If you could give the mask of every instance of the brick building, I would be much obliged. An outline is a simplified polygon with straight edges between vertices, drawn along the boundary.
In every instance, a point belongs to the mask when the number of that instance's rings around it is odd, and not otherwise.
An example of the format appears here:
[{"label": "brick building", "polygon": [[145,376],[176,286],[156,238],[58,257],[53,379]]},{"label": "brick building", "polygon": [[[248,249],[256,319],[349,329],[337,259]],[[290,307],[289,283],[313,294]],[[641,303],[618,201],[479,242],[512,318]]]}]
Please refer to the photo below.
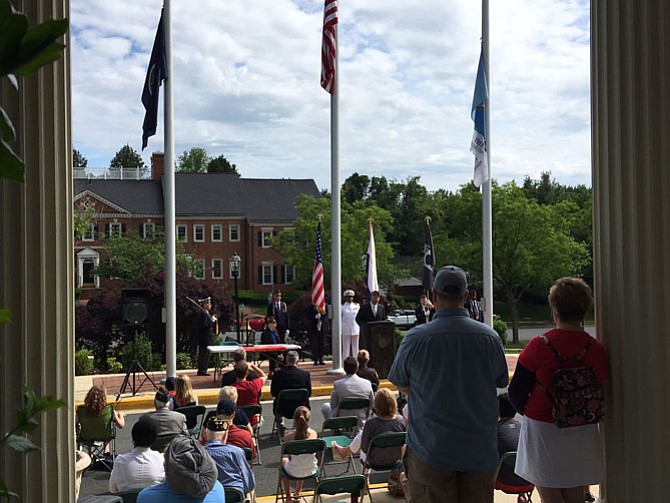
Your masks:
[{"label": "brick building", "polygon": [[[210,283],[221,282],[232,286],[232,277],[228,260],[237,252],[242,259],[238,288],[269,293],[275,286],[291,292],[295,276],[295,267],[283,263],[282,259],[271,247],[270,238],[291,227],[298,215],[294,201],[299,194],[320,195],[315,182],[310,179],[246,179],[230,173],[176,173],[175,178],[176,222],[177,238],[200,266],[196,277]],[[115,287],[111,279],[95,276],[92,272],[104,257],[104,237],[127,235],[132,232],[147,238],[155,229],[163,227],[163,153],[153,153],[152,158],[151,177],[144,179],[111,179],[95,178],[74,180],[74,205],[80,211],[92,208],[92,220],[88,231],[81,241],[75,241],[75,285],[82,290],[81,298],[88,298],[95,289]]]}]

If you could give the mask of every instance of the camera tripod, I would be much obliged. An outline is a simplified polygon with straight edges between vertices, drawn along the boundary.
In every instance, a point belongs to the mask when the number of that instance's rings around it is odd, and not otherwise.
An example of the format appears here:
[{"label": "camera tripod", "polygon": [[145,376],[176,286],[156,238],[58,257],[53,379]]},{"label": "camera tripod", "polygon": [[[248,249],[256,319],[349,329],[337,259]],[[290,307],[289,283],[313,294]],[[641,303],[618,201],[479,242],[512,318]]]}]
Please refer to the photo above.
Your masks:
[{"label": "camera tripod", "polygon": [[[122,394],[126,393],[127,388],[129,387],[132,396],[135,396],[147,380],[148,380],[157,391],[158,388],[155,383],[142,366],[137,358],[136,349],[136,336],[138,327],[138,323],[133,326],[133,337],[132,341],[133,349],[133,357],[125,376],[116,398],[117,402]],[[136,375],[139,371],[144,374],[144,378],[138,386],[136,383]],[[130,378],[132,374],[132,384]]]}]

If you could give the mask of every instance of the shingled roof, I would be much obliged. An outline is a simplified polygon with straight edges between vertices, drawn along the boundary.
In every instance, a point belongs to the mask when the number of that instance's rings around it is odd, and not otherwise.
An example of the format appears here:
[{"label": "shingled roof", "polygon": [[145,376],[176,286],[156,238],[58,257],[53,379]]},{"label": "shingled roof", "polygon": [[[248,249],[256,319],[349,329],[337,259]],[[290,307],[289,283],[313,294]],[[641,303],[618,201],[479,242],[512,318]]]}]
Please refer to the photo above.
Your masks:
[{"label": "shingled roof", "polygon": [[[253,222],[291,222],[299,216],[295,206],[297,195],[306,194],[318,197],[320,193],[313,179],[261,179],[241,178],[235,174],[223,173],[176,173],[175,181],[176,217],[195,216],[242,216]],[[87,190],[132,213],[146,213],[163,214],[162,182],[150,180],[116,180],[90,179],[92,180],[74,180],[74,190],[75,196]]]}]

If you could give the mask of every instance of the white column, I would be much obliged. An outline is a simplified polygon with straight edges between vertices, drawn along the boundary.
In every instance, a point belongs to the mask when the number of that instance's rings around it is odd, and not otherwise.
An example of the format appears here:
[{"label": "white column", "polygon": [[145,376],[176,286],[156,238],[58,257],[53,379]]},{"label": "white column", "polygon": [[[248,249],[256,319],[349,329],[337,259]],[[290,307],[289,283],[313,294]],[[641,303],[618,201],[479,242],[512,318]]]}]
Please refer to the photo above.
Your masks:
[{"label": "white column", "polygon": [[666,0],[592,0],[592,118],[594,214],[594,257],[597,335],[605,343],[610,369],[607,390],[607,417],[604,425],[607,475],[606,495],[608,503],[659,502],[668,500],[667,461],[670,450],[670,387],[668,383],[670,363],[670,55],[667,48],[670,37],[670,3]]},{"label": "white column", "polygon": [[[67,51],[62,59],[39,70],[36,75],[19,79],[19,93],[5,82],[0,87],[0,101],[14,123],[19,140],[11,144],[25,163],[25,183],[0,180],[0,306],[11,309],[12,323],[0,326],[0,395],[4,404],[0,409],[0,432],[4,433],[15,425],[17,408],[23,403],[23,386],[30,385],[38,395],[53,395],[66,400],[68,407],[39,415],[40,426],[30,437],[42,450],[23,455],[6,448],[0,449],[0,474],[10,489],[19,493],[23,502],[69,502],[74,500],[73,335],[75,260],[73,244],[70,87],[69,55]],[[69,18],[69,0],[42,2],[19,0],[11,3],[27,15],[32,24],[51,18]]]}]

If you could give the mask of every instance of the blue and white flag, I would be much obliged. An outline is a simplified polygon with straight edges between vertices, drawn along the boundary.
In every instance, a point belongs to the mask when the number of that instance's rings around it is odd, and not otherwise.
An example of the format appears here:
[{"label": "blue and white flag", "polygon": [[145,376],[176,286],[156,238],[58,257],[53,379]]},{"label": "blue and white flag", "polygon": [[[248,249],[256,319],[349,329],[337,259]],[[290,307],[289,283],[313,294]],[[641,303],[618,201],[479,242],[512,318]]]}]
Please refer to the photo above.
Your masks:
[{"label": "blue and white flag", "polygon": [[366,296],[369,303],[371,297],[371,293],[375,291],[379,291],[376,262],[376,250],[372,222],[369,222],[369,242],[367,252],[365,258],[365,281],[367,288]]},{"label": "blue and white flag", "polygon": [[474,131],[471,143],[470,150],[475,156],[474,183],[478,188],[489,179],[487,152],[486,110],[488,102],[488,88],[486,78],[484,55],[481,52],[478,68],[471,113],[471,117],[474,122]]}]

